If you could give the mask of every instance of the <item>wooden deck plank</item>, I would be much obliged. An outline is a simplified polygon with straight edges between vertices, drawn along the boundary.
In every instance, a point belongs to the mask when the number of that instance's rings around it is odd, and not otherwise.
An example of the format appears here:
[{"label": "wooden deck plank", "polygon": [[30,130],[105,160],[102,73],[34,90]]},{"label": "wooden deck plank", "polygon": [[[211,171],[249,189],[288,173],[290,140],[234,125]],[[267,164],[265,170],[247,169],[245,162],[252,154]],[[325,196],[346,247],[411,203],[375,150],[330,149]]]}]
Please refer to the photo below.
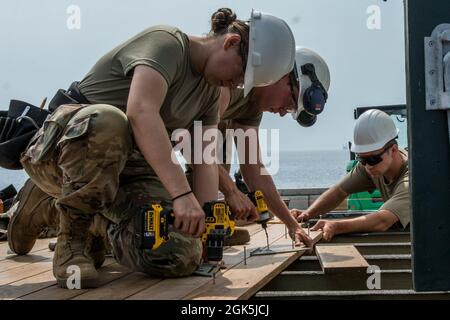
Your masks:
[{"label": "wooden deck plank", "polygon": [[[101,287],[89,290],[70,290],[58,288],[55,284],[55,280],[52,273],[52,252],[45,251],[41,260],[36,261],[33,259],[41,259],[30,256],[16,257],[19,261],[9,262],[9,256],[6,261],[0,261],[0,266],[10,267],[8,271],[0,272],[0,298],[5,299],[114,299],[138,298],[155,299],[153,293],[160,296],[164,296],[168,294],[170,299],[180,299],[190,294],[192,290],[201,288],[210,282],[211,278],[199,277],[190,277],[179,279],[165,279],[151,278],[144,274],[134,273],[114,262],[113,258],[108,258],[106,266],[99,270],[100,274]],[[248,256],[251,250],[265,245],[265,235],[259,225],[245,226],[253,236],[251,242],[246,246]],[[243,260],[243,246],[233,246],[225,249],[225,260],[229,268],[241,265]],[[280,225],[269,226],[270,241],[283,240],[289,247],[292,240],[284,238],[284,226]],[[41,239],[40,245],[46,248],[50,239]],[[29,263],[21,267],[20,263]],[[274,245],[279,245],[277,241]]]},{"label": "wooden deck plank", "polygon": [[[104,286],[94,289],[86,290],[72,297],[72,295],[63,295],[65,299],[108,299],[124,299],[157,283],[163,279],[151,278],[144,274],[138,273],[132,273],[111,282]],[[55,299],[59,288],[49,288],[40,293],[36,293],[39,299]],[[258,234],[261,230],[261,226],[254,224],[245,227],[251,235]],[[233,250],[231,246],[225,249],[228,250]],[[24,298],[30,298],[29,296]]]},{"label": "wooden deck plank", "polygon": [[[190,293],[191,291],[196,289],[211,281],[211,278],[198,276],[193,276],[191,277],[172,279],[166,279],[128,298],[131,300],[143,299],[148,300],[156,300],[171,299],[176,300],[181,299]],[[244,257],[244,246],[234,246],[224,251],[224,260],[227,270],[243,261]],[[248,245],[246,245],[247,251],[247,255],[249,255],[250,250],[255,249],[265,244],[266,241],[265,232],[257,232],[251,239]],[[278,226],[272,225],[268,227],[269,236],[273,239],[282,236],[282,229]],[[278,229],[275,233],[274,231]]]},{"label": "wooden deck plank", "polygon": [[[212,283],[212,279],[204,277],[187,277],[189,278],[175,279],[167,279],[137,294],[130,297],[129,299],[147,299],[151,300],[158,299],[182,299],[189,295],[193,290],[197,290],[210,283]],[[227,269],[221,273],[227,272],[234,267],[242,263],[244,259],[243,248],[245,246],[232,246],[233,252],[224,252],[224,258]],[[291,239],[284,239],[284,226],[280,225],[271,225],[268,230],[271,241],[272,241],[282,238],[291,246]],[[266,240],[264,233],[259,233],[254,237],[252,238],[250,244],[246,246],[247,250],[247,255],[249,255],[250,251],[265,245]],[[321,237],[321,232],[310,233],[316,243]]]},{"label": "wooden deck plank", "polygon": [[[53,275],[53,270],[50,270],[31,277],[26,278],[6,285],[0,286],[0,299],[16,299],[28,294],[30,294],[56,285],[56,280]],[[105,261],[104,266],[114,263],[114,259],[108,257]]]},{"label": "wooden deck plank", "polygon": [[43,250],[37,251],[31,254],[19,256],[17,255],[11,255],[4,259],[0,261],[0,273],[19,267],[20,267],[47,259],[51,258],[54,253],[44,249]]},{"label": "wooden deck plank", "polygon": [[32,277],[20,280],[10,284],[6,285],[0,287],[0,300],[11,299],[16,299],[24,295],[46,288],[55,285],[56,280],[53,276],[53,272],[54,271],[50,270]]},{"label": "wooden deck plank", "polygon": [[[74,299],[124,299],[130,296],[154,285],[163,280],[156,278],[151,278],[146,275],[138,273],[133,273],[123,277],[122,277],[117,280],[113,281],[102,287],[88,290],[81,294],[74,297]],[[262,231],[261,226],[256,224],[252,224],[244,227],[249,231],[250,235],[256,234]],[[232,251],[234,247],[227,247],[224,251]],[[50,296],[52,294],[44,293],[45,297]],[[195,277],[188,277],[195,282]],[[47,290],[55,290],[50,288]],[[178,278],[173,280],[179,280]]]},{"label": "wooden deck plank", "polygon": [[31,277],[38,274],[48,271],[52,269],[52,259],[48,258],[31,264],[5,271],[0,273],[0,286],[13,283],[20,280]]},{"label": "wooden deck plank", "polygon": [[[43,289],[20,297],[19,299],[24,300],[63,300],[72,299],[80,295],[89,291],[89,289],[74,290],[70,290],[57,287],[55,283],[54,285]],[[109,258],[107,265],[99,269],[99,276],[100,286],[103,286],[113,281],[123,277],[131,273],[129,269],[116,263],[113,259]],[[54,283],[56,282],[52,274],[51,276],[53,279]]]},{"label": "wooden deck plank", "polygon": [[366,271],[369,265],[365,259],[353,245],[317,245],[316,248],[316,253],[322,268],[325,274],[330,273],[355,272],[362,271]]},{"label": "wooden deck plank", "polygon": [[150,287],[163,280],[164,279],[158,278],[152,278],[147,275],[140,273],[135,272],[125,276],[121,278],[111,282],[104,286],[94,289],[92,289],[83,294],[79,295],[74,298],[76,300],[123,300],[149,287]]},{"label": "wooden deck plank", "polygon": [[[283,270],[291,263],[300,257],[306,250],[297,250],[299,251],[266,256],[253,256],[248,258],[246,266],[243,262],[217,277],[215,283],[209,282],[205,285],[191,292],[185,299],[220,300],[227,300],[248,299]],[[281,236],[272,246],[272,248],[287,249],[291,248],[292,241]],[[311,232],[311,236],[315,242],[321,240],[322,232]],[[284,232],[284,226],[274,224]]]},{"label": "wooden deck plank", "polygon": [[[27,296],[32,299],[68,299],[73,298],[88,292],[88,290],[64,290],[56,287],[54,278],[52,272],[52,260],[53,252],[47,251],[49,241],[55,241],[55,237],[51,239],[38,239],[32,251],[40,254],[38,255],[34,254],[22,256],[18,256],[13,254],[7,254],[8,246],[7,242],[1,244],[3,250],[6,255],[0,257],[0,274],[4,273],[0,278],[0,288],[4,289],[4,294],[0,296],[7,299],[17,298],[23,296]],[[124,276],[121,270],[105,270],[101,269],[101,283],[108,283],[116,279]],[[144,287],[140,286],[131,289],[130,295],[143,289],[157,282],[143,274],[146,278]],[[104,294],[108,289],[114,290],[114,286],[110,285],[103,290],[89,290],[94,292],[84,297],[88,298],[100,294]],[[261,226],[254,224],[245,227],[251,234],[255,234],[261,231]],[[116,275],[112,277],[108,274],[109,271]],[[118,282],[117,286],[122,287],[122,282]],[[70,294],[60,292],[70,291]],[[113,262],[111,258],[109,264]],[[103,277],[105,273],[107,277]],[[226,250],[233,250],[231,248]]]},{"label": "wooden deck plank", "polygon": [[[37,240],[33,248],[30,252],[31,253],[39,251],[46,249],[48,249],[48,243],[51,241],[57,239],[55,238],[47,238],[45,239],[37,239]],[[10,251],[7,240],[4,242],[0,243],[0,261],[15,255],[14,253],[10,253]]]}]

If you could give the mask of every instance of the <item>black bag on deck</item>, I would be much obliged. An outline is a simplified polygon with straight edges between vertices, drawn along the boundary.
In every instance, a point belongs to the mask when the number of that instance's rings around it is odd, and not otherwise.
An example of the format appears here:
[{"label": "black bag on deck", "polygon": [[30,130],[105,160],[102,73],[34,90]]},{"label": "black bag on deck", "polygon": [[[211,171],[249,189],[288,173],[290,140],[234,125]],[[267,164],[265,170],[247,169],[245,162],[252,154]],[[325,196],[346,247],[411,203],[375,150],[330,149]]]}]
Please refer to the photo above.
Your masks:
[{"label": "black bag on deck", "polygon": [[41,109],[26,102],[11,99],[8,111],[0,111],[0,167],[16,170],[17,169],[22,169],[20,162],[21,153],[26,149],[30,140],[43,124],[49,114],[49,111]]}]

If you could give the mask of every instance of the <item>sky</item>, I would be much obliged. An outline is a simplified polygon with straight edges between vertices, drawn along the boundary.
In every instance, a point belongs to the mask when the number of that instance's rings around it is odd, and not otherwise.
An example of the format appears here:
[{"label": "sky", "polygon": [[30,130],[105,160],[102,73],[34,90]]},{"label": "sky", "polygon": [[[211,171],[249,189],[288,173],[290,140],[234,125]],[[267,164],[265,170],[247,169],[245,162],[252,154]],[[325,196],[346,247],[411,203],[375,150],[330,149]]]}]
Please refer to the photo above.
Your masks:
[{"label": "sky", "polygon": [[280,150],[340,150],[347,141],[351,141],[354,122],[353,109],[359,106],[371,106],[395,104],[405,104],[406,98],[403,0],[278,0],[238,1],[198,0],[194,1],[172,0],[161,1],[143,0],[124,1],[116,0],[38,0],[1,1],[0,8],[0,109],[7,109],[10,99],[20,99],[38,105],[44,97],[51,98],[58,88],[67,88],[71,82],[82,79],[95,62],[106,52],[149,26],[162,23],[176,26],[188,34],[201,35],[209,32],[209,20],[212,13],[220,7],[231,7],[241,19],[248,19],[252,8],[278,16],[288,22],[296,39],[296,44],[315,50],[327,61],[331,75],[331,85],[326,109],[312,128],[302,128],[288,115],[283,118],[269,113],[264,116],[261,129],[279,129]]}]

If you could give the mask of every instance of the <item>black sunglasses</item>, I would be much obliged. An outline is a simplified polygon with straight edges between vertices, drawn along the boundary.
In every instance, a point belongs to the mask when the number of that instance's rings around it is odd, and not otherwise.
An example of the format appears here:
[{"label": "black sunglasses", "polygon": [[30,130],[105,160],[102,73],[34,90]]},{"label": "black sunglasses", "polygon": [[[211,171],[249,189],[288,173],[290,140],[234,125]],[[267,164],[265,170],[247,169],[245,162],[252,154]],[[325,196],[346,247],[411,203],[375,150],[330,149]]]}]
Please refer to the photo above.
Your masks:
[{"label": "black sunglasses", "polygon": [[364,157],[357,155],[356,156],[356,160],[362,164],[363,165],[369,164],[370,166],[374,166],[382,162],[383,160],[382,156],[385,152],[389,150],[392,145],[390,146],[385,148],[382,152],[378,154],[365,157]]}]

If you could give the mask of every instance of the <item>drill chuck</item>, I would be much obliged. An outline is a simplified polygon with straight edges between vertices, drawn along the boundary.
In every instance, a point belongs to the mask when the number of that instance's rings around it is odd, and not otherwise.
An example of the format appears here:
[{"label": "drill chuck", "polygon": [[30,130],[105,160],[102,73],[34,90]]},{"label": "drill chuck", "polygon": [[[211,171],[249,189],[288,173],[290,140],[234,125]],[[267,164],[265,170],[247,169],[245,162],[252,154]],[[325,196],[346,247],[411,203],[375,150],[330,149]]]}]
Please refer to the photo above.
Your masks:
[{"label": "drill chuck", "polygon": [[258,224],[262,224],[265,229],[267,226],[267,222],[271,219],[271,215],[270,214],[262,192],[259,190],[256,191],[248,194],[248,196],[257,209],[259,215],[259,219],[256,221]]}]

